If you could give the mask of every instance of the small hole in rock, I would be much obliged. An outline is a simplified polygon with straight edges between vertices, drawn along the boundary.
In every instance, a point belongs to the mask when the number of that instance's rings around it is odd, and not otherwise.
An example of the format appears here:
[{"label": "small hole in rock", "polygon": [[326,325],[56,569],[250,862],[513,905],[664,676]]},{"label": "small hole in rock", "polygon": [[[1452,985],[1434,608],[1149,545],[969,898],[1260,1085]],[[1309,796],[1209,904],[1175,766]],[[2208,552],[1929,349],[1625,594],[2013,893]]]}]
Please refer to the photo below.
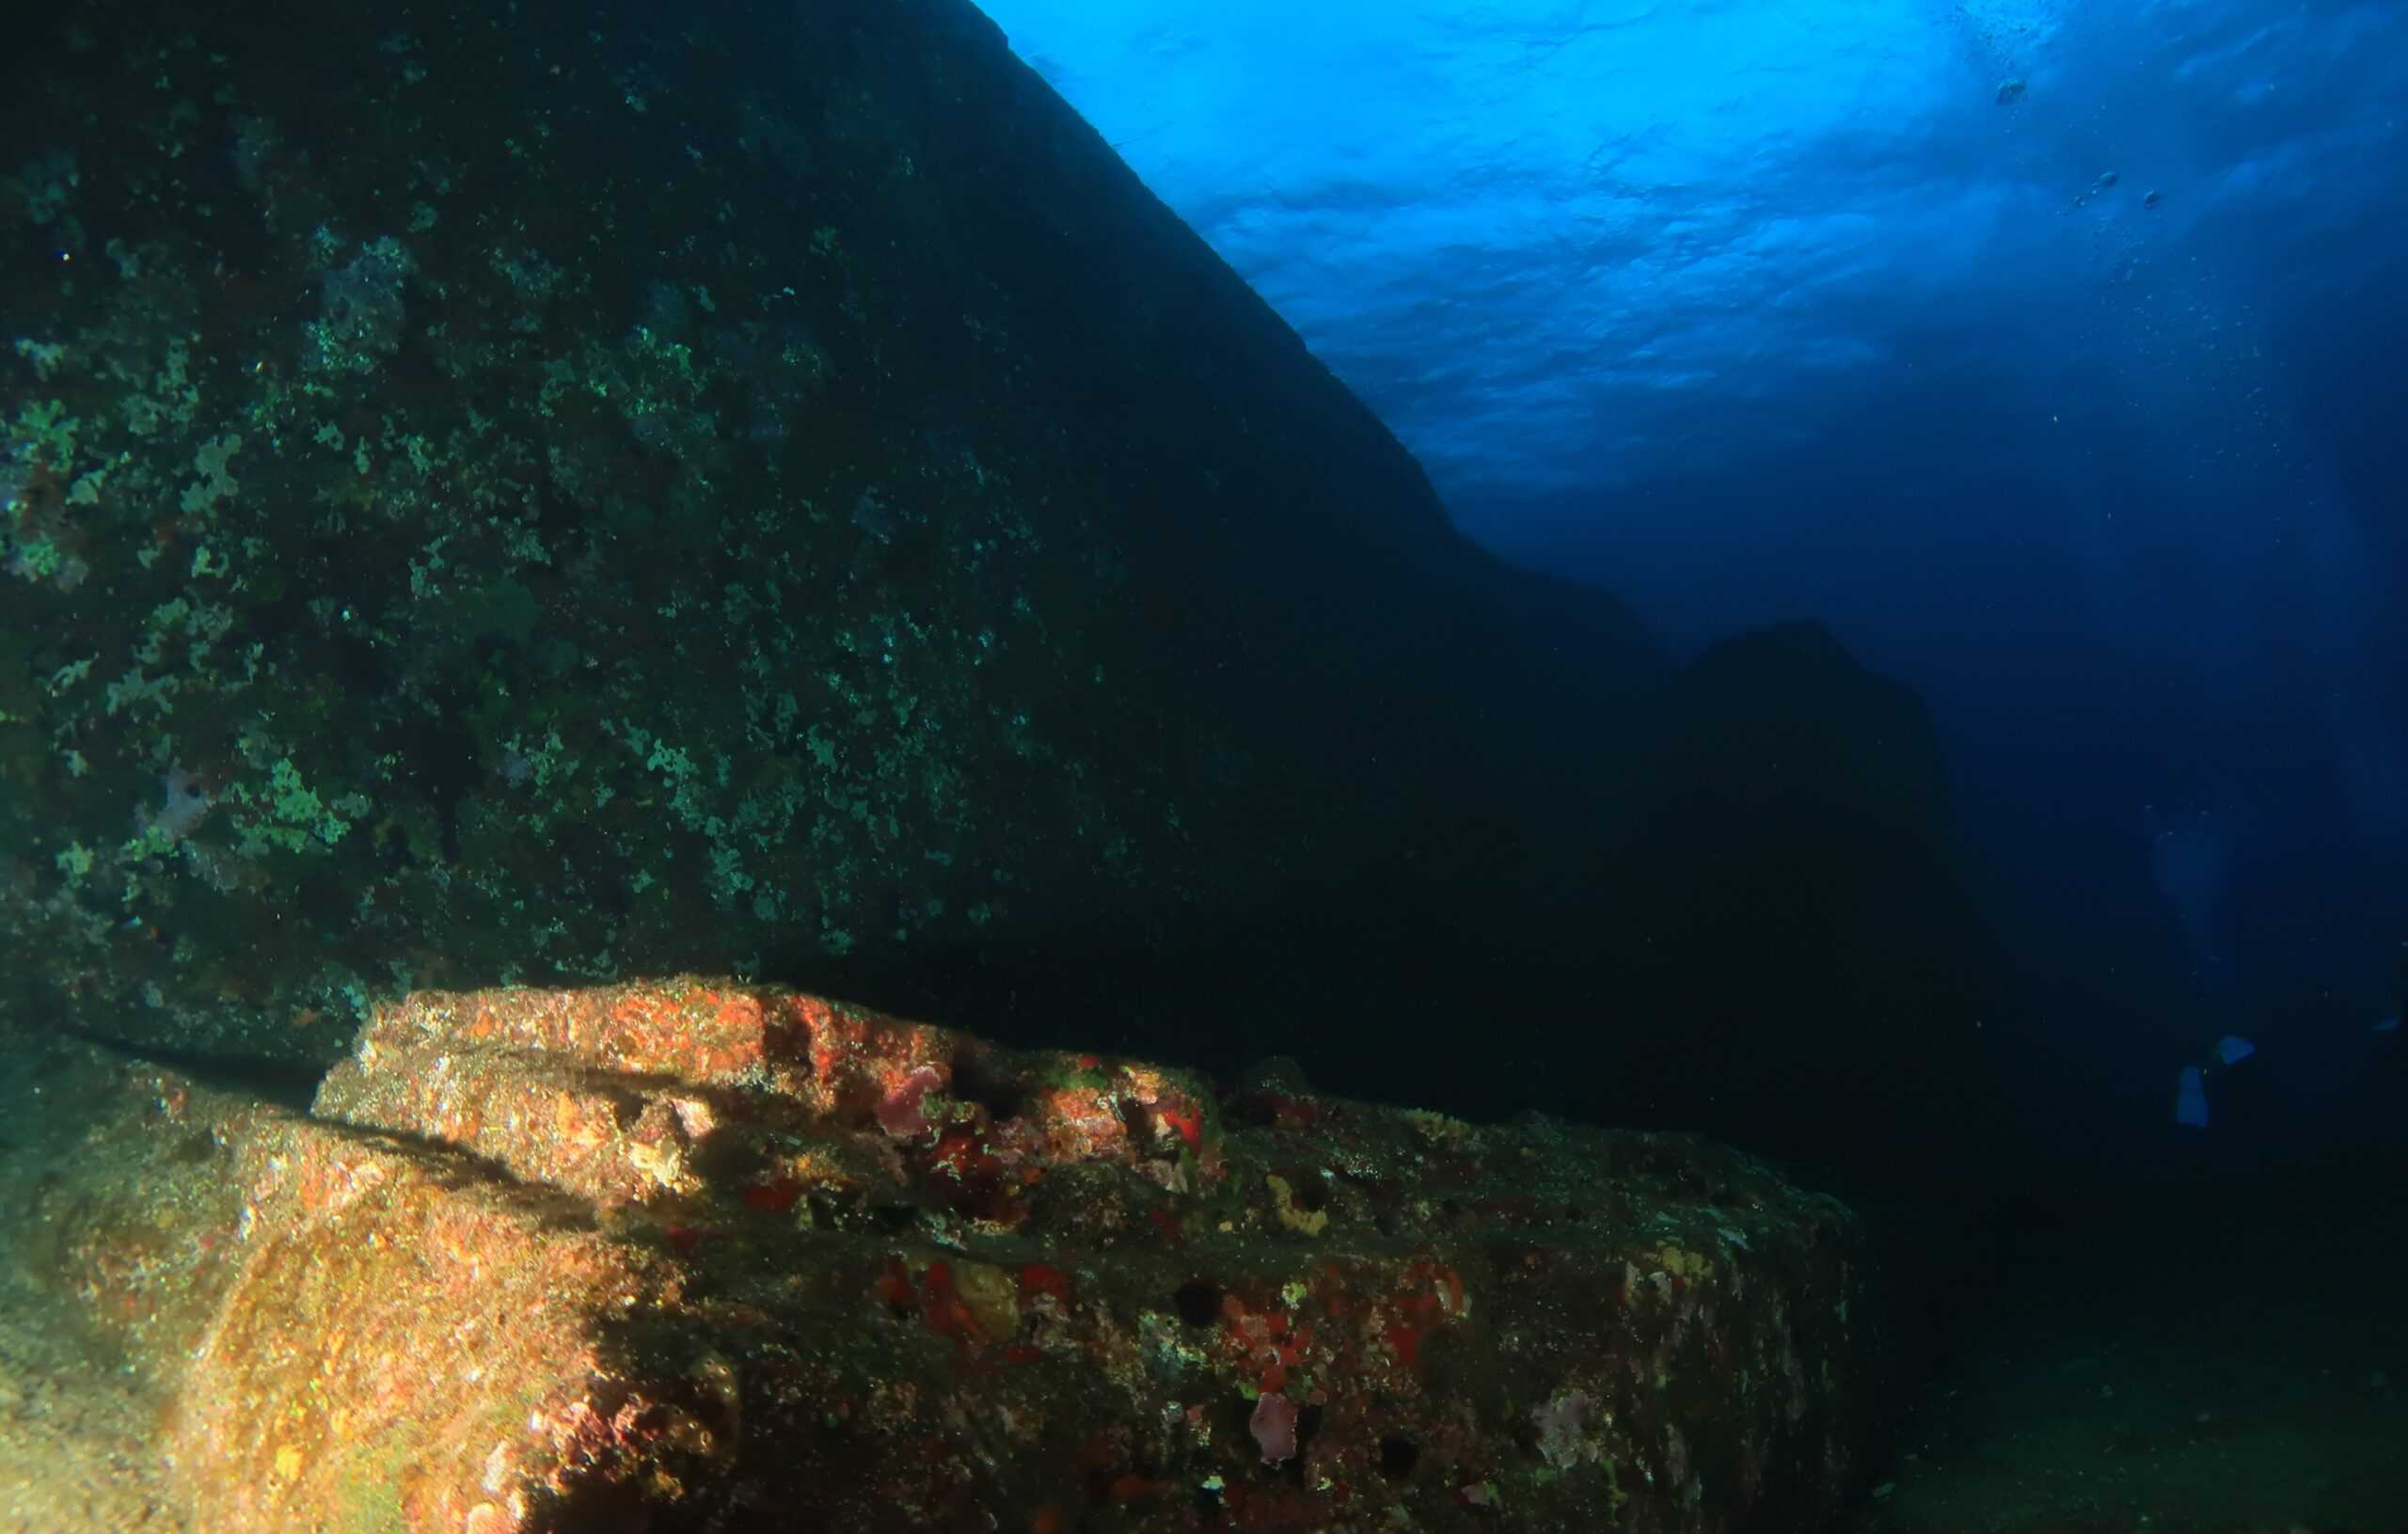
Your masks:
[{"label": "small hole in rock", "polygon": [[1219,1315],[1222,1297],[1220,1287],[1202,1279],[1194,1279],[1180,1286],[1173,1297],[1175,1305],[1183,1321],[1192,1326],[1210,1325]]}]

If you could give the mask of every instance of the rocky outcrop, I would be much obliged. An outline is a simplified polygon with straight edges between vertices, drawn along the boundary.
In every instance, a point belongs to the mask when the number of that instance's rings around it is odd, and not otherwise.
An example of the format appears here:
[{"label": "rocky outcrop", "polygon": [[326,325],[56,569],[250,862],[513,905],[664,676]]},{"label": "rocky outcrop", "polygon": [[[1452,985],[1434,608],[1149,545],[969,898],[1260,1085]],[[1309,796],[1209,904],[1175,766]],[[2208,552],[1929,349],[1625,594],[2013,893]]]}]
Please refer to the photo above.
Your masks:
[{"label": "rocky outcrop", "polygon": [[[1915,1080],[1967,1080],[1961,997],[1872,972],[1912,953],[1884,924],[1962,909],[1946,860],[1853,857],[1815,797],[1759,793],[1753,726],[1727,709],[1699,729],[1678,682],[1609,596],[1508,569],[1455,535],[1413,460],[961,0],[439,7],[408,21],[341,0],[262,21],[241,9],[53,7],[0,65],[0,263],[8,275],[0,387],[0,1008],[31,1025],[86,1026],[146,1047],[330,1065],[375,1001],[419,988],[708,971],[796,983],[1035,1043],[1060,1018],[1139,1053],[1220,1070],[1279,1051],[1357,1094],[1503,1116],[1529,1104],[1753,1134],[1793,1079],[1768,1051],[1657,1049],[1764,1022]],[[1833,667],[1751,698],[1823,735],[1838,796],[1886,792]],[[1790,851],[1820,836],[1830,856],[1806,879]],[[1895,1099],[1831,1109],[1878,1129]],[[1923,781],[1900,813],[1945,817]]]},{"label": "rocky outcrop", "polygon": [[1684,1136],[1584,1131],[1539,1119],[1496,1128],[1320,1096],[1277,1066],[1230,1087],[1117,1056],[1021,1051],[788,990],[689,980],[592,990],[424,993],[379,1011],[308,1116],[246,1103],[151,1068],[68,1061],[90,1131],[47,1182],[37,1275],[168,1396],[166,1448],[193,1526],[221,1534],[289,1528],[775,1530],[1371,1527],[1671,1530],[1814,1529],[1853,1483],[1886,1382],[1885,1309],[1859,1218],[1734,1151]]},{"label": "rocky outcrop", "polygon": [[1737,1139],[1761,1149],[1931,1179],[1941,1190],[1962,1189],[1970,1163],[2022,1154],[2020,1114],[2059,1103],[2065,1088],[2017,1037],[1999,957],[1956,834],[1944,762],[1926,710],[1910,689],[1866,671],[1819,625],[1777,625],[1712,647],[1652,701],[1640,762],[1618,790],[1630,817],[1607,857],[1646,875],[1624,885],[1601,879],[1582,914],[1593,923],[1594,992],[1642,999],[1565,1051],[1588,1088],[1575,1111],[1612,1123],[1674,1124]]},{"label": "rocky outcrop", "polygon": [[1618,729],[1597,707],[1655,671],[1651,649],[1611,599],[1510,572],[1454,534],[1417,465],[963,0],[569,5],[421,13],[338,3],[256,24],[243,11],[57,7],[0,64],[0,253],[9,274],[0,375],[0,999],[58,1016],[125,1003],[120,1034],[329,1064],[373,997],[428,985],[735,969],[989,1016],[1069,974],[1210,973],[1194,953],[1263,925],[1375,912],[1350,955],[1298,945],[1297,967],[1357,972],[1384,941],[1389,894],[1497,884],[1550,789]]}]

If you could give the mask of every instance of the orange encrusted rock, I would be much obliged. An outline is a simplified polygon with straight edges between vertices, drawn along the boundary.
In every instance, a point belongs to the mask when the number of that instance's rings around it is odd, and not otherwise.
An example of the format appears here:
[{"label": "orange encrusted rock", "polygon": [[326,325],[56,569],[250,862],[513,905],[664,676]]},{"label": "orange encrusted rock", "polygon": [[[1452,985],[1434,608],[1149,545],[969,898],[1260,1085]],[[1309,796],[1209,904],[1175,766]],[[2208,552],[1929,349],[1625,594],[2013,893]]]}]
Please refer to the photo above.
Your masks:
[{"label": "orange encrusted rock", "polygon": [[856,1530],[1110,1526],[1131,1530],[1376,1526],[1661,1530],[1816,1526],[1861,1467],[1888,1358],[1863,1228],[1848,1209],[1710,1142],[1528,1120],[1499,1128],[1289,1090],[1223,1097],[1192,1073],[1100,1055],[1022,1051],[777,988],[688,978],[578,990],[423,993],[380,1010],[303,1116],[120,1065],[93,1134],[135,1147],[76,1192],[86,1223],[56,1252],[55,1291],[102,1310],[183,1318],[125,1332],[136,1363],[172,1400],[166,1451],[196,1526],[227,1534],[297,1528]]}]

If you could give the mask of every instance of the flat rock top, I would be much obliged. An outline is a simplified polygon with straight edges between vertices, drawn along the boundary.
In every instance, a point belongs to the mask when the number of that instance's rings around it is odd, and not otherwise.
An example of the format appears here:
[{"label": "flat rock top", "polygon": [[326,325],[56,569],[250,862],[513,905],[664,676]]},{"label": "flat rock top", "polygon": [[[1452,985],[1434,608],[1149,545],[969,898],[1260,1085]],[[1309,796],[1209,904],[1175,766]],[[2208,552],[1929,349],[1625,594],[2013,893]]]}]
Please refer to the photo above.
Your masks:
[{"label": "flat rock top", "polygon": [[[688,978],[588,989],[423,992],[379,1009],[319,1096],[319,1115],[467,1145],[531,1177],[618,1204],[671,1207],[709,1191],[756,1209],[893,1198],[989,1232],[1066,1239],[1092,1236],[1108,1211],[1096,1203],[1097,1168],[1117,1168],[1118,1213],[1273,1240],[1402,1244],[1516,1231],[1558,1246],[1665,1244],[1740,1254],[1756,1239],[1789,1231],[1811,1241],[1849,1220],[1844,1205],[1799,1190],[1760,1162],[1698,1137],[1586,1129],[1537,1118],[1481,1128],[1440,1115],[1321,1097],[1277,1062],[1226,1089],[1188,1071],[1092,1053],[1004,1049],[966,1034],[778,988]],[[1061,1198],[1049,1184],[1067,1178],[1080,1194]]]}]

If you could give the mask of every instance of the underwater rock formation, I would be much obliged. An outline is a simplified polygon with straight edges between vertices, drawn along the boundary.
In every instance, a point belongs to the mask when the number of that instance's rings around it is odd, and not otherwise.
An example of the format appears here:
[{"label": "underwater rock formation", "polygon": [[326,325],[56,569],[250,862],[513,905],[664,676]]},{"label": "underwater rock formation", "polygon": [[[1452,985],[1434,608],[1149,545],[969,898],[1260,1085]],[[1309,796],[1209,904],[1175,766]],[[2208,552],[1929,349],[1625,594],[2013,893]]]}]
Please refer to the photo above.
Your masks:
[{"label": "underwater rock formation", "polygon": [[[1582,1052],[1595,1083],[1582,1116],[1699,1129],[1772,1153],[1870,1165],[1901,1150],[1947,1162],[1942,1178],[2016,1138],[2010,1125],[2025,1104],[2049,1100],[2025,1050],[1993,1020],[2006,1010],[1993,938],[1963,877],[1942,755],[1926,710],[1910,689],[1866,671],[1821,625],[1782,624],[1712,646],[1660,692],[1640,739],[1649,757],[1627,787],[1630,830],[1614,857],[1650,876],[1625,896],[1594,899],[1598,985],[1671,1000],[1654,1009],[1631,1008]],[[1711,1083],[1710,1094],[1667,1086]]]},{"label": "underwater rock formation", "polygon": [[254,1105],[156,1069],[80,1054],[69,1072],[91,1121],[83,1156],[55,1158],[39,1276],[168,1399],[166,1451],[192,1526],[223,1534],[298,1528],[767,1530],[1010,1529],[1371,1527],[1673,1530],[1818,1527],[1859,1476],[1889,1369],[1879,1279],[1857,1215],[1732,1150],[1687,1136],[1581,1130],[1537,1118],[1500,1128],[1319,1096],[1277,1070],[1230,1087],[1116,1056],[1022,1051],[789,990],[687,979],[596,989],[422,993],[380,1008],[308,1116]]},{"label": "underwater rock formation", "polygon": [[[1752,976],[1779,973],[1779,1025],[1893,1062],[1900,1081],[1968,1079],[1944,1024],[1860,1037],[1859,970],[1895,914],[1953,909],[1948,869],[1911,865],[1815,941],[1754,957],[1775,919],[1685,927],[1678,973],[1656,957],[1699,855],[1657,812],[1666,664],[1610,595],[1510,570],[1456,534],[1416,463],[1242,281],[1147,191],[965,0],[531,4],[415,13],[340,0],[287,16],[74,4],[47,10],[0,65],[0,1029],[88,1027],[140,1047],[329,1066],[375,1002],[415,989],[719,972],[800,985],[1032,1043],[1063,1022],[1135,1053],[1222,1070],[1277,1051],[1356,1093],[1502,1116],[1529,1105],[1736,1133],[1716,1105],[1782,1099],[1790,1080],[1766,1051],[1675,1055],[1645,1046],[1697,1016],[1766,1018]],[[1762,854],[1816,806],[1716,849],[1716,874],[1804,908],[1818,893]],[[1824,1113],[1877,1131],[1890,1105],[1832,1099]]]},{"label": "underwater rock formation", "polygon": [[1559,743],[1612,737],[1594,704],[1656,665],[1615,602],[1510,572],[1454,533],[1418,468],[1382,426],[960,0],[820,0],[792,8],[538,4],[396,18],[387,7],[336,3],[288,17],[71,4],[45,13],[0,65],[0,261],[8,274],[0,387],[0,995],[21,1018],[112,1008],[140,1039],[331,1062],[373,997],[422,986],[729,968],[945,1005],[1043,985],[1062,951],[1132,955],[1289,909],[1339,912],[1490,860],[1499,828],[1449,824],[1463,788],[1529,805]]}]

